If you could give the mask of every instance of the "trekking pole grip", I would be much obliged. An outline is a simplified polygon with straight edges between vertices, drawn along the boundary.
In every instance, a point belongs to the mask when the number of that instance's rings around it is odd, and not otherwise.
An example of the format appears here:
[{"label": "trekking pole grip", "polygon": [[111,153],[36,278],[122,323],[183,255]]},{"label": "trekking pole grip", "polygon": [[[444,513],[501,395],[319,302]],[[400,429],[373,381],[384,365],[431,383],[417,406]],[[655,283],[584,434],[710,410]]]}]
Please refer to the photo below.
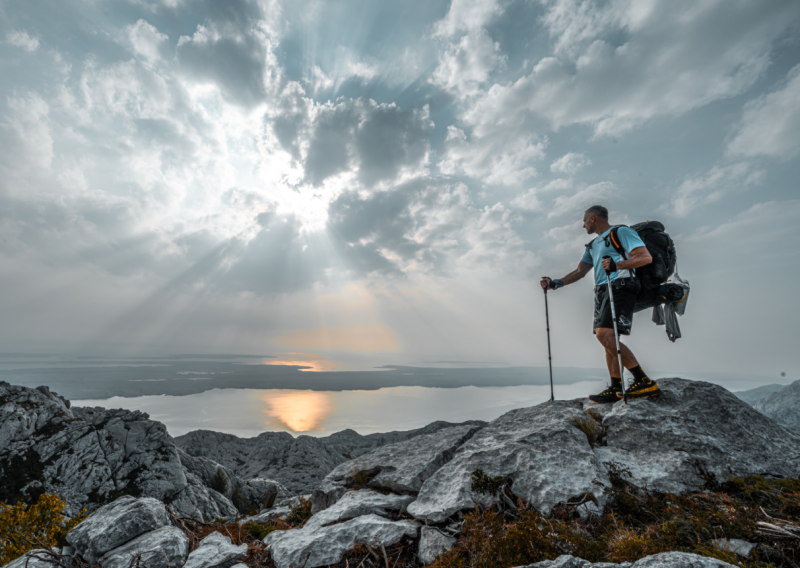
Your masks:
[{"label": "trekking pole grip", "polygon": [[[606,275],[610,275],[611,271],[608,269],[604,269],[606,274]],[[607,255],[603,257],[602,256],[603,260],[607,259],[611,259],[611,257]]]}]

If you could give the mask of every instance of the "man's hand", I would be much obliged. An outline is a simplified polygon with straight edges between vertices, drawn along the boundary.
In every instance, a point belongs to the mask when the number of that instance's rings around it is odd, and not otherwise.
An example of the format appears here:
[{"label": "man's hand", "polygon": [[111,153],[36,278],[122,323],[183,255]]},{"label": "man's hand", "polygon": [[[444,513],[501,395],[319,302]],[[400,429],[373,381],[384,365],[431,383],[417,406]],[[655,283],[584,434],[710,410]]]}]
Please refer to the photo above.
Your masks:
[{"label": "man's hand", "polygon": [[542,277],[542,280],[539,282],[544,290],[550,289],[555,290],[559,288],[564,286],[566,284],[562,280],[558,279],[552,279],[548,277]]},{"label": "man's hand", "polygon": [[605,271],[608,273],[617,271],[617,266],[614,260],[610,257],[605,257],[602,261],[602,265]]}]

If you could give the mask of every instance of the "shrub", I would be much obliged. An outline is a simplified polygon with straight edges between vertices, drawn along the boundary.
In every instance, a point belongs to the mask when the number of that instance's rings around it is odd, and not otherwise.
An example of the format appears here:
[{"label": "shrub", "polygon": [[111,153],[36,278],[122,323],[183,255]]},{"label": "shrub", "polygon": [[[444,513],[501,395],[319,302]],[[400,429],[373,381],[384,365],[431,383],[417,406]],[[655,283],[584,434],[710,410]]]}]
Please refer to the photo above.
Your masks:
[{"label": "shrub", "polygon": [[66,505],[58,495],[42,494],[34,505],[28,506],[20,502],[15,505],[0,504],[0,565],[4,565],[33,549],[45,546],[62,546],[67,533],[88,516],[84,509],[76,517],[69,519],[64,513]]},{"label": "shrub", "polygon": [[228,485],[228,481],[227,477],[221,468],[217,468],[215,475],[210,485],[211,488],[219,493],[224,495],[226,493]]},{"label": "shrub", "polygon": [[490,477],[480,469],[477,469],[472,472],[471,490],[476,493],[496,496],[506,483],[506,480],[501,476]]},{"label": "shrub", "polygon": [[302,527],[305,523],[312,515],[311,509],[312,507],[312,503],[310,499],[300,498],[298,503],[294,505],[290,505],[291,513],[285,518],[285,522],[290,525],[296,527]]}]

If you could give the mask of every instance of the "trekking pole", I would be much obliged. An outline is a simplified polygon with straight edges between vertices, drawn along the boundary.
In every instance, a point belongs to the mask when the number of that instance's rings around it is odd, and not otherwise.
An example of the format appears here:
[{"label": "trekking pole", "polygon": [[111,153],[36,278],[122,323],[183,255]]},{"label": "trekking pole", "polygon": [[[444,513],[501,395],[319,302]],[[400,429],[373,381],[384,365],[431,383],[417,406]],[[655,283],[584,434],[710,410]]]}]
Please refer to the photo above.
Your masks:
[{"label": "trekking pole", "polygon": [[[623,392],[623,399],[626,405],[627,403],[627,397],[624,378],[624,368],[622,364],[621,354],[615,309],[612,285],[610,278],[610,270],[605,270],[607,276],[607,280],[609,299],[611,306],[614,333],[618,358],[620,372],[620,376]],[[610,256],[604,256],[603,259],[610,259]]]},{"label": "trekking pole", "polygon": [[554,399],[553,383],[552,370],[552,361],[550,341],[549,314],[547,298],[547,288],[544,288],[544,292],[546,311],[546,324],[548,344],[549,374],[550,372],[551,399],[552,402]]}]

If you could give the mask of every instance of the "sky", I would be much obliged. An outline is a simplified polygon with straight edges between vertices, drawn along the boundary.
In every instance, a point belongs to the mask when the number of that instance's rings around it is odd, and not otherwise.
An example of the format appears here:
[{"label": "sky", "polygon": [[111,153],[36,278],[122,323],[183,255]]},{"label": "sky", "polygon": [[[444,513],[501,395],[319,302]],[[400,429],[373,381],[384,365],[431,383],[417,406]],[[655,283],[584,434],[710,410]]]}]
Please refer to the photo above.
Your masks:
[{"label": "sky", "polygon": [[[315,370],[352,370],[386,364],[547,365],[547,342],[541,276],[561,277],[576,267],[590,238],[582,228],[583,211],[594,203],[609,207],[612,224],[660,219],[677,244],[679,274],[692,284],[680,340],[672,344],[645,312],[637,316],[629,343],[646,369],[662,373],[707,372],[800,376],[800,302],[793,298],[800,265],[797,224],[800,217],[800,3],[793,0],[449,0],[29,0],[0,0],[0,350],[5,352],[134,355],[212,353],[273,355],[275,362],[310,364]],[[602,368],[603,351],[592,335],[592,281],[588,279],[548,295],[554,366]]]}]

